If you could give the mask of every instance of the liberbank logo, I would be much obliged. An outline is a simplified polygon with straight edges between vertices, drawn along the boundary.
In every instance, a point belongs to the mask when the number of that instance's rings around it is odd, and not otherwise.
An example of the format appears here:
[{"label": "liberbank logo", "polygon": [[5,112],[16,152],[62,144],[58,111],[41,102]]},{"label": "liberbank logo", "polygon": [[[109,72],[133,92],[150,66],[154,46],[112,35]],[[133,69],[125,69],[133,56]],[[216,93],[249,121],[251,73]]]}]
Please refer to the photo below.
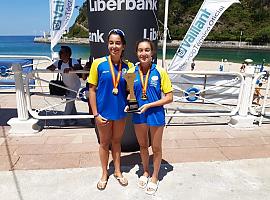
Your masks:
[{"label": "liberbank logo", "polygon": [[101,12],[106,10],[111,11],[120,10],[128,10],[126,11],[133,10],[153,10],[157,11],[157,0],[107,0],[109,1],[101,0],[89,0],[90,10],[90,12]]}]

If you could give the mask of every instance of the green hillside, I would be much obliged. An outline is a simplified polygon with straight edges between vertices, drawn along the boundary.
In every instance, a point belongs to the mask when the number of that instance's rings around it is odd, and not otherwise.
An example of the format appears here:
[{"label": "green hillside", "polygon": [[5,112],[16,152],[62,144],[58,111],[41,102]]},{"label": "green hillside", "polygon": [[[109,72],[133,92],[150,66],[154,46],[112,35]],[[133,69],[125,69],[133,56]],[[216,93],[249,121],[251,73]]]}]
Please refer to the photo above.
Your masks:
[{"label": "green hillside", "polygon": [[[254,44],[261,44],[270,43],[270,0],[240,0],[242,4],[234,4],[227,10],[224,13],[214,27],[207,38],[207,40],[226,41],[226,40],[239,41],[240,35],[242,31],[242,41],[252,42]],[[204,0],[170,0],[169,7],[169,18],[168,23],[169,33],[172,40],[181,40],[184,36],[197,13],[203,1]],[[87,6],[86,8],[86,1],[81,8],[80,13],[76,20],[75,24],[71,27],[68,36],[77,37],[88,37]],[[163,33],[164,9],[165,0],[159,0],[159,8],[158,17],[161,34]]]}]

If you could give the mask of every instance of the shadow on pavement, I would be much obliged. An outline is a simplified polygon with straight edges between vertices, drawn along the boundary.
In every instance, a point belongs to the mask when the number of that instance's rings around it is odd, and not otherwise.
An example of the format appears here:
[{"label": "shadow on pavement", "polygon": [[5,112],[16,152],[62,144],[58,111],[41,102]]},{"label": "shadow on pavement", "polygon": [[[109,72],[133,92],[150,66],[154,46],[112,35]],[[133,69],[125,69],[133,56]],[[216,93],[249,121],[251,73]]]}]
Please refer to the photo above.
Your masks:
[{"label": "shadow on pavement", "polygon": [[[141,162],[140,153],[138,152],[136,152],[129,155],[127,155],[121,156],[121,168],[122,172],[129,173],[131,169],[135,167],[136,164],[137,166],[138,164],[139,168],[136,172],[137,176],[139,177],[143,175],[143,168]],[[173,171],[173,166],[169,163],[166,160],[162,159],[159,174],[159,180],[161,181],[169,172]],[[113,162],[112,160],[109,164],[109,173],[110,175],[114,173],[114,167]],[[150,174],[152,174],[153,170],[153,164],[152,166],[153,160],[153,155],[150,155],[150,160],[149,158],[150,166]]]},{"label": "shadow on pavement", "polygon": [[17,117],[17,109],[15,108],[16,109],[12,108],[0,108],[0,126],[5,126],[9,125],[7,123],[8,120],[9,122],[9,119],[16,117]]},{"label": "shadow on pavement", "polygon": [[[169,172],[173,171],[173,166],[166,161],[167,160],[162,159],[161,162],[161,164],[159,174],[159,181],[163,180],[163,179]],[[151,155],[149,160],[150,164],[150,174],[154,173],[153,172],[153,155]],[[139,177],[143,175],[143,167],[141,163],[140,162],[139,169],[136,173],[138,176]]]}]

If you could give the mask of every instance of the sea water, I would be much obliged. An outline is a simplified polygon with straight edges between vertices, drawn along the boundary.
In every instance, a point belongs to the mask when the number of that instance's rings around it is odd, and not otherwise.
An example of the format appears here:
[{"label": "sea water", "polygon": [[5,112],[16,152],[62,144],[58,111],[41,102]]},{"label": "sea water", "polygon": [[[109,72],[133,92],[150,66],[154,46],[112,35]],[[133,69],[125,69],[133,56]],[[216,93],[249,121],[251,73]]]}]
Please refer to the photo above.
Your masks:
[{"label": "sea water", "polygon": [[[200,48],[200,50],[198,54],[195,58],[195,60],[219,61],[227,59],[228,63],[229,62],[243,63],[245,59],[249,58],[253,60],[255,64],[260,64],[265,63],[270,64],[270,51],[268,50],[263,50],[243,49],[231,49],[223,48],[225,49],[217,48]],[[168,49],[166,54],[167,58],[172,58],[176,51],[176,47],[172,49]],[[161,57],[161,50],[159,50]]]},{"label": "sea water", "polygon": [[[0,36],[0,55],[22,55],[43,56],[47,56],[51,57],[50,43],[35,43],[34,40],[35,36]],[[89,45],[68,44],[72,49],[72,57],[77,58],[88,59],[90,52]],[[59,44],[54,47],[54,51],[58,52],[60,48],[61,44]]]},{"label": "sea water", "polygon": [[[34,43],[34,36],[0,36],[0,55],[24,55],[47,56],[51,56],[50,44],[42,43]],[[270,63],[270,51],[262,50],[257,50],[231,49],[221,49],[205,48],[201,48],[195,60],[204,60],[221,61],[222,59],[226,59],[230,62],[236,62],[241,63],[248,58],[253,59],[254,63],[261,64],[264,59],[266,63]],[[72,49],[72,57],[77,58],[88,59],[90,54],[90,50],[89,45],[72,44],[68,44]],[[177,46],[176,48],[168,48],[166,56],[167,59],[172,59],[177,50]],[[158,58],[162,59],[162,50],[161,47],[158,51]],[[54,49],[55,52],[59,51],[61,45],[59,43]],[[108,52],[104,52],[104,55],[108,54]]]}]

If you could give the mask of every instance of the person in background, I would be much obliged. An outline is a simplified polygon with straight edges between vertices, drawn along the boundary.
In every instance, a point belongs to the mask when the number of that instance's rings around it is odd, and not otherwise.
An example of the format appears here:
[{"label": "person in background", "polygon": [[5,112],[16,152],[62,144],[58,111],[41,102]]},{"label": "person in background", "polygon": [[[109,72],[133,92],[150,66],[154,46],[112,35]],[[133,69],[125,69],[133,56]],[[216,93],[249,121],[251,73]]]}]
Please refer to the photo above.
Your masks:
[{"label": "person in background", "polygon": [[123,110],[127,104],[127,99],[126,82],[123,76],[133,64],[122,60],[124,51],[126,44],[125,35],[123,31],[119,29],[112,29],[108,35],[108,44],[109,56],[102,57],[94,60],[91,66],[90,73],[88,80],[90,84],[89,97],[91,106],[99,134],[100,143],[99,148],[99,152],[102,170],[102,174],[100,179],[97,184],[97,188],[100,190],[105,190],[109,176],[108,171],[109,147],[111,143],[112,154],[114,166],[114,176],[122,186],[128,186],[128,181],[122,174],[120,166],[121,142],[125,127],[126,119],[126,114]]},{"label": "person in background", "polygon": [[[262,95],[260,91],[262,86],[262,83],[260,83],[256,86],[253,98],[253,103],[254,103],[258,105],[260,105],[260,100],[262,97]],[[255,101],[256,99],[256,103]]]},{"label": "person in background", "polygon": [[240,68],[240,72],[243,73],[245,72],[246,64],[245,66],[245,62],[244,64],[243,62]]},{"label": "person in background", "polygon": [[[140,107],[140,113],[133,113],[133,120],[135,131],[140,147],[140,154],[142,161],[144,173],[138,180],[138,186],[141,188],[146,188],[146,194],[154,194],[158,187],[158,178],[162,156],[162,137],[165,124],[165,114],[163,106],[173,101],[172,85],[168,75],[164,69],[152,63],[152,59],[155,52],[154,44],[149,39],[144,39],[136,43],[136,51],[139,62],[136,66],[130,69],[128,73],[135,73],[136,77],[134,81],[134,92]],[[153,161],[154,170],[151,176],[149,170],[149,153],[148,149],[149,145],[148,133],[150,129],[151,141],[152,143]],[[124,108],[127,112],[128,107]],[[163,92],[164,96],[161,96]]]},{"label": "person in background", "polygon": [[[65,95],[68,102],[66,104],[64,112],[64,115],[75,115],[78,113],[77,112],[75,104],[75,100],[68,101],[71,99],[76,98],[78,90],[80,89],[81,85],[80,79],[78,75],[75,73],[70,73],[68,72],[76,70],[80,70],[83,68],[80,64],[77,59],[71,58],[72,52],[71,48],[68,46],[61,46],[59,53],[59,57],[60,59],[56,61],[51,65],[46,68],[52,71],[56,69],[63,70],[64,72],[63,74],[62,72],[63,81],[66,87],[70,89],[71,90],[67,90],[66,95]],[[66,119],[61,122],[61,125],[73,125],[77,124],[77,120],[75,119]]]},{"label": "person in background", "polygon": [[192,60],[191,66],[191,70],[192,72],[195,68],[195,64],[194,60]]}]

